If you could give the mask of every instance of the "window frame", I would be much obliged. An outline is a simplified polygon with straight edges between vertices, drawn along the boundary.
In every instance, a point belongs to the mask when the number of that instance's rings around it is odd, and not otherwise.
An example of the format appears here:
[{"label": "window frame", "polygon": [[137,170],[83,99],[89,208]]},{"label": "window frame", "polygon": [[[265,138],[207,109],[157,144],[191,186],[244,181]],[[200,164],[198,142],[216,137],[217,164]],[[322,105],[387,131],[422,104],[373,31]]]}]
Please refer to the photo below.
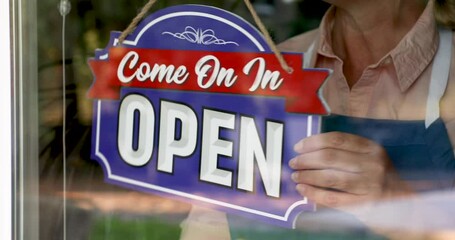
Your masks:
[{"label": "window frame", "polygon": [[7,37],[0,38],[0,72],[2,72],[3,77],[2,86],[0,89],[0,113],[2,117],[0,119],[0,151],[2,154],[2,161],[0,161],[0,213],[0,239],[12,239],[12,157],[12,130],[11,126],[12,116],[12,108],[11,101],[12,97],[11,90],[11,49],[10,13],[10,1],[0,1],[0,29]]},{"label": "window frame", "polygon": [[6,235],[0,239],[33,239],[39,236],[39,207],[38,126],[38,115],[37,54],[37,25],[36,0],[11,0],[2,2],[0,20],[5,25],[1,25],[0,29],[9,33],[9,38],[2,39],[1,46],[7,46],[9,50],[0,50],[0,58],[9,63],[1,63],[1,71],[7,73],[9,81],[0,89],[1,101],[10,104],[2,104],[0,112],[8,123],[2,124],[2,141],[6,141],[6,144],[2,144],[5,149],[1,151],[3,158],[11,160],[2,162],[7,166],[2,166],[0,170],[10,173],[0,173],[5,178],[0,180],[7,183],[5,188],[1,187],[7,204],[1,204],[9,214],[2,215],[2,221],[8,222]]}]

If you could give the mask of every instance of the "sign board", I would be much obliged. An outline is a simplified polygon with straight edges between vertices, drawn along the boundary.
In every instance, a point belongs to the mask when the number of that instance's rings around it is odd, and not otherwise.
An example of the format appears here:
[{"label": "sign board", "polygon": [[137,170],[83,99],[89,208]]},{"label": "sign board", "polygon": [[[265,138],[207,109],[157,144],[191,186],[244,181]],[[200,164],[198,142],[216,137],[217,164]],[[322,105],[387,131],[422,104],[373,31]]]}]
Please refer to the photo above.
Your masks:
[{"label": "sign board", "polygon": [[230,213],[238,214],[284,226],[291,227],[296,216],[303,211],[312,211],[314,206],[297,193],[290,177],[291,171],[287,162],[294,156],[293,145],[303,138],[318,132],[320,127],[320,116],[328,113],[318,94],[321,85],[329,74],[329,70],[315,69],[303,69],[303,53],[284,54],[285,59],[293,69],[292,74],[284,71],[259,32],[248,23],[233,14],[217,8],[197,5],[180,5],[162,10],[151,15],[141,22],[133,33],[119,46],[118,42],[119,32],[112,32],[110,42],[106,48],[98,51],[89,62],[95,77],[89,96],[94,99],[94,109],[92,147],[92,157],[98,161],[104,169],[106,181],[126,187],[209,206]]}]

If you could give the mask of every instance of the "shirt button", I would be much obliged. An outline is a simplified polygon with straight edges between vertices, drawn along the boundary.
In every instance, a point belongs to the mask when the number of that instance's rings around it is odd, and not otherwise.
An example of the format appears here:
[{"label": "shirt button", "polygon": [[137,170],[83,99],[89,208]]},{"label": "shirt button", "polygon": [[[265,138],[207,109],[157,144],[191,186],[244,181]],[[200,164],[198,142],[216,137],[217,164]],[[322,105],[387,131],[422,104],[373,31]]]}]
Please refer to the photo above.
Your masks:
[{"label": "shirt button", "polygon": [[383,65],[390,65],[392,62],[391,58],[386,58],[383,63]]},{"label": "shirt button", "polygon": [[322,50],[324,50],[322,51],[326,53],[328,50],[328,46],[327,45],[323,45]]}]

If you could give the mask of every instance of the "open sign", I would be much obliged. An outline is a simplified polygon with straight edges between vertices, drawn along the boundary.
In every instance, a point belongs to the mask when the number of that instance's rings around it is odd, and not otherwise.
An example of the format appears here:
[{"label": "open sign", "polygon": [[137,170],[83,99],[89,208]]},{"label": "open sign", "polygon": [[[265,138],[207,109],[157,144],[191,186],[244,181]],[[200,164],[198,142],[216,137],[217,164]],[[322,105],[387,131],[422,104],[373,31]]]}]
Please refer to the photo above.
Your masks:
[{"label": "open sign", "polygon": [[[285,59],[294,70],[292,74],[284,71],[256,30],[235,15],[216,8],[193,5],[183,5],[162,10],[145,19],[120,47],[115,45],[119,33],[112,33],[110,44],[106,49],[97,51],[95,58],[89,61],[95,77],[89,96],[95,99],[94,106],[92,157],[100,162],[105,171],[106,181],[124,186],[212,207],[228,212],[247,216],[285,226],[291,226],[298,212],[315,208],[297,193],[290,179],[291,170],[287,163],[294,155],[292,147],[297,141],[319,131],[320,115],[328,113],[318,94],[319,88],[329,74],[328,70],[314,69],[302,69],[303,54],[285,54]],[[204,34],[211,34],[200,39],[189,38]],[[185,27],[178,23],[184,22],[194,25]]]},{"label": "open sign", "polygon": [[[199,162],[193,163],[201,165],[198,180],[229,187],[233,187],[232,170],[226,170],[218,167],[219,156],[233,157],[234,141],[221,139],[219,133],[221,129],[227,129],[234,130],[236,126],[236,114],[208,109],[203,109],[203,119],[199,122],[195,111],[185,104],[161,100],[159,108],[160,124],[158,135],[158,145],[156,170],[174,175],[174,160],[176,156],[186,158],[194,154],[197,148],[201,150]],[[254,122],[254,118],[241,116],[239,122],[239,143],[235,145],[239,148],[237,189],[253,192],[253,183],[254,171],[253,167],[256,162],[263,180],[266,195],[279,198],[280,189],[280,177],[282,161],[283,131],[283,123],[266,121],[266,141],[264,150]],[[134,93],[123,98],[120,108],[119,115],[118,147],[120,155],[125,162],[132,166],[140,167],[145,165],[151,160],[154,149],[154,132],[156,119],[155,108],[146,97]],[[202,138],[198,139],[198,129],[201,129]],[[137,122],[134,120],[135,114],[139,116]],[[133,129],[137,125],[137,131]],[[179,129],[175,128],[178,123]],[[135,131],[138,136],[134,136]]]}]

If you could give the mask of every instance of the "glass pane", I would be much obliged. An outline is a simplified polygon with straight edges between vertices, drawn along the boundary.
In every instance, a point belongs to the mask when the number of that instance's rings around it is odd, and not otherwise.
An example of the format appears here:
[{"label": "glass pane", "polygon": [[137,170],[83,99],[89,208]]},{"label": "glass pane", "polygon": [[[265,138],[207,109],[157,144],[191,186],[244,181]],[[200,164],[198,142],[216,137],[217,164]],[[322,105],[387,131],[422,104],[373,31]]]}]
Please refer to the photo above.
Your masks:
[{"label": "glass pane", "polygon": [[[368,228],[358,219],[341,211],[333,211],[322,208],[316,213],[301,214],[296,222],[298,229],[292,230],[242,217],[232,216],[192,205],[183,201],[135,190],[127,186],[108,183],[104,169],[91,155],[94,142],[93,124],[95,103],[88,96],[88,92],[93,83],[94,77],[87,60],[95,56],[96,50],[108,46],[112,31],[123,31],[144,5],[144,0],[72,0],[70,12],[63,16],[59,10],[59,1],[41,0],[12,1],[14,48],[14,98],[15,116],[13,129],[17,137],[13,142],[17,149],[14,192],[16,208],[15,231],[19,239],[208,239],[228,237],[238,239],[387,239],[383,232]],[[276,43],[318,27],[322,17],[330,5],[318,0],[299,1],[283,0],[257,0],[252,2]],[[213,1],[207,0],[190,2],[213,6],[235,13],[255,25],[242,0]],[[172,6],[189,3],[188,1],[162,0],[155,4],[150,13]],[[406,211],[406,202],[399,202],[402,215],[415,213],[413,209]],[[175,120],[175,129],[182,129],[184,124]],[[397,225],[401,220],[389,220]],[[384,206],[389,211],[397,208]],[[134,113],[135,119],[141,113]],[[132,143],[134,149],[139,143]],[[175,138],[181,138],[177,132]],[[333,59],[340,60],[332,56],[327,56]],[[409,220],[408,216],[402,218]]]}]

